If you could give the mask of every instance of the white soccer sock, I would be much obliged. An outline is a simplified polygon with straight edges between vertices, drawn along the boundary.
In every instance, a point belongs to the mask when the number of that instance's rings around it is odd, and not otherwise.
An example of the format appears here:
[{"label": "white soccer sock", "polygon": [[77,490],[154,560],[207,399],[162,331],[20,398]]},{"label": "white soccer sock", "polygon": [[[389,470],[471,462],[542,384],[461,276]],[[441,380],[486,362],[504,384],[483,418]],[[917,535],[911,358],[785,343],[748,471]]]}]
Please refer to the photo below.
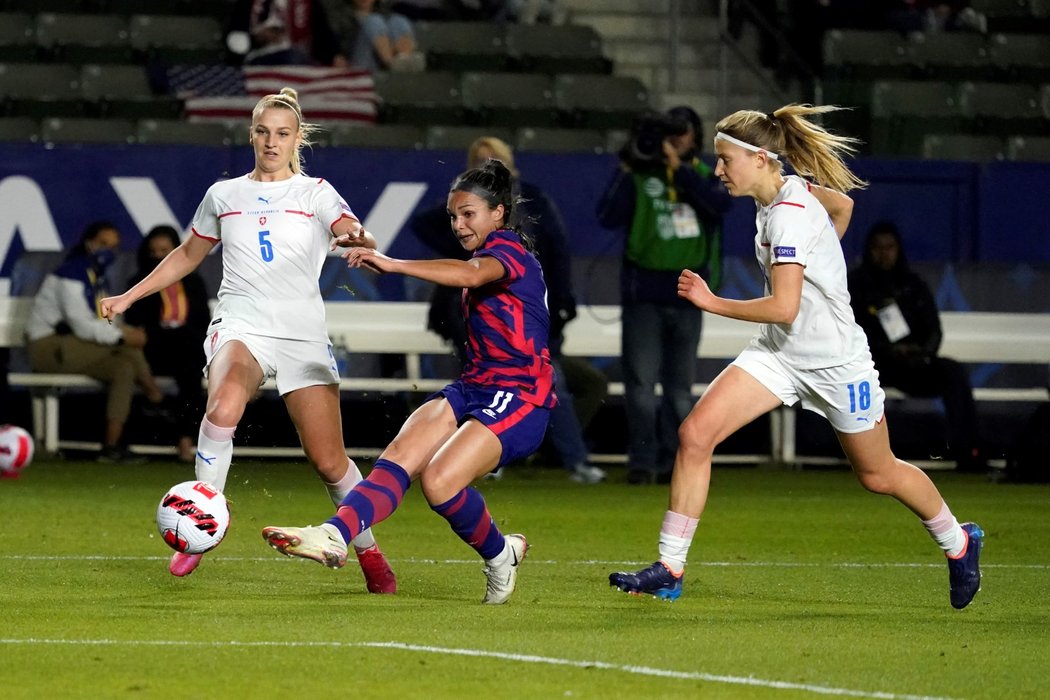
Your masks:
[{"label": "white soccer sock", "polygon": [[659,538],[659,549],[660,559],[677,577],[683,573],[685,567],[689,548],[699,520],[668,510],[665,515]]},{"label": "white soccer sock", "polygon": [[219,492],[223,491],[232,460],[233,446],[233,438],[236,426],[227,428],[213,425],[206,416],[202,419],[198,439],[198,445],[195,460],[195,473],[197,479],[212,484]]},{"label": "white soccer sock", "polygon": [[[348,458],[348,468],[343,477],[335,483],[325,482],[325,486],[334,505],[338,508],[344,499],[356,484],[362,481],[363,477],[354,460]],[[374,537],[370,528],[360,532],[352,541],[355,551],[364,551],[376,545]]]},{"label": "white soccer sock", "polygon": [[956,558],[965,551],[968,539],[965,532],[949,509],[946,503],[942,502],[941,510],[934,518],[922,521],[931,536],[949,557]]}]

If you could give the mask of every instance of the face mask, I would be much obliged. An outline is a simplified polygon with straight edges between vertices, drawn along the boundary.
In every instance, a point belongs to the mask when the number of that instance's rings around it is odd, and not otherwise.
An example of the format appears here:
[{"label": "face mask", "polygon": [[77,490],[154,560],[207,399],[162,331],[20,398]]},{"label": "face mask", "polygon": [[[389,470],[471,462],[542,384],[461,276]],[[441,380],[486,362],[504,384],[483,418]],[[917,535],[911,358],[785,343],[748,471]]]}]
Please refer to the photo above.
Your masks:
[{"label": "face mask", "polygon": [[116,254],[111,248],[102,248],[95,251],[92,256],[93,264],[102,272],[116,260]]}]

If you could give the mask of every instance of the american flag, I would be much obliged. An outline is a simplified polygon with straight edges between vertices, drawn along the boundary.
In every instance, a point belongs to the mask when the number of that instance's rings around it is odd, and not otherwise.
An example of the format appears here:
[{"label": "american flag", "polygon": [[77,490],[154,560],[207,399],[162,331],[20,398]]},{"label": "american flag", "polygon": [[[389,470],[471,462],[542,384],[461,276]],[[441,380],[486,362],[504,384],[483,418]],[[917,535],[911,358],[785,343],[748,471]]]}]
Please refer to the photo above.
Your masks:
[{"label": "american flag", "polygon": [[283,86],[296,89],[305,119],[310,122],[347,122],[374,123],[376,119],[376,95],[372,75],[366,70],[307,66],[252,66],[238,67],[207,65],[183,65],[168,67],[166,76],[169,92],[185,100],[185,111],[190,121],[247,119],[258,100],[264,95],[278,93]]}]

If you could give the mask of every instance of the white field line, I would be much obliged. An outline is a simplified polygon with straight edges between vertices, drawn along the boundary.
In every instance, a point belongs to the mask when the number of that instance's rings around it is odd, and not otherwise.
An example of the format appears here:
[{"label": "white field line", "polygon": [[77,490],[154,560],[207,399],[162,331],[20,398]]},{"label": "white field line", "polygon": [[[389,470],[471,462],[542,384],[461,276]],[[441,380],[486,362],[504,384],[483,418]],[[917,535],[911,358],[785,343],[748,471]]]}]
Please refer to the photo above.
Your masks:
[{"label": "white field line", "polygon": [[[877,563],[845,562],[702,562],[690,563],[690,567],[763,568],[944,568],[944,562],[918,563],[881,562]],[[130,555],[0,555],[0,560],[31,561],[168,561],[171,556]],[[650,565],[652,561],[600,560],[537,560],[530,556],[529,565],[613,566],[640,567]],[[479,563],[479,559],[443,559],[404,557],[387,559],[392,563],[459,565],[475,565]],[[307,561],[293,558],[273,555],[253,557],[210,555],[209,561],[248,562],[270,562]],[[982,564],[981,569],[1019,569],[1042,570],[1050,569],[1050,564]]]},{"label": "white field line", "polygon": [[646,676],[768,688],[772,689],[802,691],[824,695],[892,700],[950,700],[949,698],[878,691],[872,691],[763,679],[750,676],[746,677],[610,663],[599,661],[585,661],[543,656],[474,649],[450,648],[390,641],[370,642],[347,642],[235,641],[147,640],[9,638],[0,640],[2,645],[128,646],[231,648],[325,648],[348,649],[365,648],[388,649],[429,654],[499,659],[507,661],[586,669],[598,669]]}]

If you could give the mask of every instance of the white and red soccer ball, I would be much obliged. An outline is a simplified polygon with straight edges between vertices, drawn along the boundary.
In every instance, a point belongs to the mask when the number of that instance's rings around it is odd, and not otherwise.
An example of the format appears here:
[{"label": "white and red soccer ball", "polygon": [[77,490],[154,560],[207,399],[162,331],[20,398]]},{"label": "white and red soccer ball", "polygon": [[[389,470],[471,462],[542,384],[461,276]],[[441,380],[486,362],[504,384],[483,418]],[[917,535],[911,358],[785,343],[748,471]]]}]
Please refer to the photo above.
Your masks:
[{"label": "white and red soccer ball", "polygon": [[218,546],[226,534],[230,520],[230,514],[226,498],[209,483],[201,481],[186,481],[171,487],[161,500],[157,510],[156,521],[159,532],[166,543],[174,550],[188,554],[201,554]]},{"label": "white and red soccer ball", "polygon": [[32,436],[24,429],[18,426],[8,424],[0,425],[0,476],[7,478],[17,478],[21,471],[31,463],[34,453],[34,441]]}]

